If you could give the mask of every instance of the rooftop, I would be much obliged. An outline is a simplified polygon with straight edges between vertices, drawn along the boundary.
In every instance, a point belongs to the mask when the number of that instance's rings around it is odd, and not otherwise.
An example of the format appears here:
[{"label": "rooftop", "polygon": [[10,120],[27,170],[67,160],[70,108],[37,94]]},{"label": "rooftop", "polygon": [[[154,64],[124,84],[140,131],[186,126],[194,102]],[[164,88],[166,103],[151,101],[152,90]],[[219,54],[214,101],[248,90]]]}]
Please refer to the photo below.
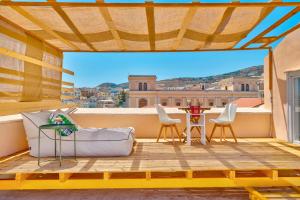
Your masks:
[{"label": "rooftop", "polygon": [[257,107],[263,105],[264,102],[262,98],[240,98],[236,100],[233,102],[239,106],[237,107]]}]

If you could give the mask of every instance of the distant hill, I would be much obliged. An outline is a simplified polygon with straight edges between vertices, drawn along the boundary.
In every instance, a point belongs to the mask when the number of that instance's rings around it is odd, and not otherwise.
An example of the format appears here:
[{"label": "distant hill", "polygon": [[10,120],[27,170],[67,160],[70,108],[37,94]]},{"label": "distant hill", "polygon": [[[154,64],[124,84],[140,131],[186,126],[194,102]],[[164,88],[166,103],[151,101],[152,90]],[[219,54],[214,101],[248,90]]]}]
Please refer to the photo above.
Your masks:
[{"label": "distant hill", "polygon": [[[168,79],[156,81],[159,85],[163,85],[165,87],[182,87],[189,84],[206,83],[213,83],[226,78],[233,77],[247,77],[258,76],[262,76],[263,72],[263,65],[257,65],[259,66],[254,66],[235,71],[223,74],[211,76],[203,77],[183,77]],[[115,89],[121,89],[119,88],[127,89],[128,87],[128,82],[119,84],[111,83],[106,82],[108,83],[102,83],[95,87],[102,91],[109,91]]]},{"label": "distant hill", "polygon": [[163,85],[166,87],[182,87],[189,84],[206,83],[213,83],[226,78],[233,77],[244,77],[261,76],[263,73],[263,65],[257,65],[259,66],[254,66],[235,71],[223,74],[211,76],[203,77],[184,77],[169,79],[162,80],[158,81],[158,84]]}]

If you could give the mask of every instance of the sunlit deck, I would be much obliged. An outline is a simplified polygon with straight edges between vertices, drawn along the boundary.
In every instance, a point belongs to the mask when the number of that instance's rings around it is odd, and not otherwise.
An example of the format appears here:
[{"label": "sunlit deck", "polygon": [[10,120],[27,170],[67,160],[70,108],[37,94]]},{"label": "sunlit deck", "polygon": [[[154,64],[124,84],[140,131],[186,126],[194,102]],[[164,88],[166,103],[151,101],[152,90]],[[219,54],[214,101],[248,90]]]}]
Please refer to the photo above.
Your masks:
[{"label": "sunlit deck", "polygon": [[273,139],[259,139],[240,139],[238,144],[229,141],[220,144],[218,140],[214,141],[209,145],[205,146],[195,143],[191,146],[180,144],[174,145],[168,142],[156,143],[152,140],[138,140],[130,157],[116,157],[78,158],[76,161],[71,158],[64,158],[62,167],[59,167],[59,162],[49,158],[43,159],[40,168],[37,164],[37,159],[33,157],[29,156],[27,152],[3,159],[0,164],[0,172],[1,176],[0,185],[0,189],[57,189],[62,188],[66,189],[85,188],[158,188],[193,187],[212,187],[283,186],[300,186],[300,157],[300,147]]},{"label": "sunlit deck", "polygon": [[102,172],[108,171],[111,172],[139,172],[154,171],[163,172],[186,171],[191,170],[195,171],[218,170],[263,170],[276,169],[280,170],[287,169],[298,169],[300,165],[300,147],[291,146],[291,144],[281,142],[271,139],[240,139],[238,144],[229,141],[226,143],[220,143],[216,139],[212,144],[204,146],[196,143],[191,146],[180,144],[174,145],[168,142],[156,143],[152,140],[138,140],[130,157],[116,157],[78,158],[76,161],[71,158],[65,158],[63,161],[63,166],[59,168],[59,162],[50,158],[42,159],[41,168],[37,164],[37,159],[28,155],[27,153],[10,159],[0,164],[0,174],[23,173],[55,173],[62,172],[79,173]]}]

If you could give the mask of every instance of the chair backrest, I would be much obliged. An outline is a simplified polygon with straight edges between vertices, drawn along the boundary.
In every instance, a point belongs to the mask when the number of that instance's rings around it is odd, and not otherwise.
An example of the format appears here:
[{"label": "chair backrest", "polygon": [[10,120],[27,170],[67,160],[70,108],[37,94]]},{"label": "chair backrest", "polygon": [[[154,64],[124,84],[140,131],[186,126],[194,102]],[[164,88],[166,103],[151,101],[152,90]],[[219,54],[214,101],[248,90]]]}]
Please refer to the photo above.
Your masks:
[{"label": "chair backrest", "polygon": [[218,118],[219,119],[223,121],[232,122],[235,120],[236,115],[237,105],[232,103],[228,103],[230,104],[226,104],[224,111],[222,112]]},{"label": "chair backrest", "polygon": [[158,104],[156,104],[156,109],[158,113],[160,121],[163,122],[168,120],[169,118],[165,110],[162,105]]}]

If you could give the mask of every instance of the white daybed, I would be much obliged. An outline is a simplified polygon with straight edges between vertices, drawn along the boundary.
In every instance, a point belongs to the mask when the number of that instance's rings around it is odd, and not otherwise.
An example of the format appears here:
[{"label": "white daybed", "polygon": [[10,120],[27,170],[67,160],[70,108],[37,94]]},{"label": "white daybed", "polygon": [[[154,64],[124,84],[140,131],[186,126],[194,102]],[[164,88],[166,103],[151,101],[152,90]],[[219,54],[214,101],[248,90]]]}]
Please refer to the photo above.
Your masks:
[{"label": "white daybed", "polygon": [[[130,127],[128,128],[87,128],[87,129],[79,127],[76,133],[76,148],[77,156],[83,156],[87,157],[94,156],[128,156],[132,151],[134,140],[134,129]],[[40,111],[42,112],[28,113],[22,113],[23,121],[24,126],[27,137],[28,142],[30,149],[30,155],[38,158],[38,142],[39,126],[41,125],[48,124],[48,119],[51,112],[49,111]],[[54,156],[54,151],[55,146],[54,141],[54,130],[41,130],[41,141],[40,156],[45,157]],[[62,156],[74,156],[74,145],[73,141],[74,133],[70,135],[62,137]],[[56,147],[57,151],[60,148]],[[59,143],[57,142],[57,146]]]}]

